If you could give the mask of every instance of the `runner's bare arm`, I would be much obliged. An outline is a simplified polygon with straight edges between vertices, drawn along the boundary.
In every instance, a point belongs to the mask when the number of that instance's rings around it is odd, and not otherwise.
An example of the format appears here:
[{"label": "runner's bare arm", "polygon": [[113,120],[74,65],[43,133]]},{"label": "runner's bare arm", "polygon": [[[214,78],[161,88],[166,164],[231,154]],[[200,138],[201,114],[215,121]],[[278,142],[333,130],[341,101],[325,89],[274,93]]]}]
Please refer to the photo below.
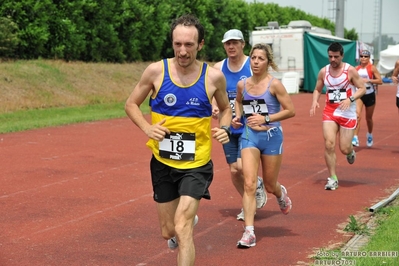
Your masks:
[{"label": "runner's bare arm", "polygon": [[310,116],[313,116],[316,112],[316,108],[318,108],[320,107],[318,102],[324,86],[325,67],[319,71],[316,83],[315,88],[313,92],[312,103],[310,111]]},{"label": "runner's bare arm", "polygon": [[140,106],[145,100],[151,92],[154,92],[156,85],[162,74],[162,67],[161,62],[157,62],[149,65],[144,71],[138,83],[135,87],[127,100],[125,104],[125,111],[128,116],[148,137],[159,141],[163,139],[166,133],[170,133],[168,129],[161,125],[166,121],[162,121],[156,124],[152,125],[145,119],[141,110],[140,111]]},{"label": "runner's bare arm", "polygon": [[271,85],[270,89],[272,94],[274,94],[277,98],[282,108],[280,112],[270,115],[270,121],[281,121],[295,116],[295,109],[292,101],[291,98],[283,84],[282,84],[280,80],[274,79]]},{"label": "runner's bare arm", "polygon": [[353,66],[349,67],[349,74],[350,80],[354,86],[356,86],[357,89],[354,95],[353,96],[355,99],[356,100],[362,97],[366,92],[366,88],[362,78],[359,76],[358,72]]},{"label": "runner's bare arm", "polygon": [[[212,99],[212,118],[217,119],[218,119],[219,115],[219,109],[217,105],[217,103],[214,97]],[[212,66],[215,68],[219,70],[221,67],[221,65],[222,61],[216,63]]]},{"label": "runner's bare arm", "polygon": [[241,119],[241,118],[244,114],[243,113],[242,98],[244,87],[244,82],[245,81],[241,80],[237,83],[237,92],[235,102],[235,116],[232,120],[232,124],[233,128],[238,128],[242,126]]},{"label": "runner's bare arm", "polygon": [[373,78],[374,79],[370,79],[370,83],[372,80],[372,84],[380,85],[382,84],[382,80],[381,75],[380,73],[374,65],[372,66]]},{"label": "runner's bare arm", "polygon": [[[231,123],[232,112],[230,104],[228,98],[226,90],[226,80],[223,73],[219,70],[215,69],[209,69],[208,73],[213,85],[215,88],[213,96],[216,101],[217,105],[219,109],[219,123],[220,127],[230,127]],[[213,135],[214,138],[223,144],[229,142],[229,137],[227,133],[224,129],[218,128],[213,128],[212,130],[214,134]]]},{"label": "runner's bare arm", "polygon": [[398,78],[399,72],[399,61],[398,59],[395,63],[395,65],[392,76],[392,79],[395,84],[398,84],[399,82]]}]

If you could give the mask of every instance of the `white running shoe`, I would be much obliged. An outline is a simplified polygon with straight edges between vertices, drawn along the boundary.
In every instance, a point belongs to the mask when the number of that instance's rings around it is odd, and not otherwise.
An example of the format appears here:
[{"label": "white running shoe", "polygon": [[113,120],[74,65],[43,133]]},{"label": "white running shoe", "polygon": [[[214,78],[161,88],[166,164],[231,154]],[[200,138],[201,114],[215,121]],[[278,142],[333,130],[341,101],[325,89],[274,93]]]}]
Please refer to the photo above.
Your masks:
[{"label": "white running shoe", "polygon": [[[241,211],[237,216],[237,220],[245,221],[244,211],[242,207],[241,210]],[[255,214],[256,216],[256,211]]]},{"label": "white running shoe", "polygon": [[338,180],[336,180],[332,178],[329,177],[326,185],[325,186],[325,190],[334,190],[338,188]]},{"label": "white running shoe", "polygon": [[242,207],[241,211],[237,216],[237,220],[245,221],[243,220],[245,220],[244,211]]},{"label": "white running shoe", "polygon": [[358,136],[355,135],[352,140],[352,145],[358,147],[359,147],[359,141]]},{"label": "white running shoe", "polygon": [[292,208],[292,203],[290,199],[287,194],[287,189],[282,185],[281,184],[282,196],[282,200],[280,200],[276,198],[280,208],[283,214],[287,215],[290,211]]},{"label": "white running shoe", "polygon": [[237,247],[240,248],[248,248],[252,247],[256,245],[256,237],[254,233],[252,231],[252,234],[249,230],[245,230],[241,239],[237,243]]},{"label": "white running shoe", "polygon": [[[176,238],[175,236],[171,238],[170,238],[167,243],[169,248],[173,250],[177,248],[178,247],[178,243]],[[195,215],[194,222],[194,227],[197,224],[199,219],[197,215]]]},{"label": "white running shoe", "polygon": [[264,207],[267,201],[267,195],[265,191],[264,183],[262,178],[258,176],[258,182],[261,185],[257,186],[255,197],[256,197],[256,206],[258,209]]}]

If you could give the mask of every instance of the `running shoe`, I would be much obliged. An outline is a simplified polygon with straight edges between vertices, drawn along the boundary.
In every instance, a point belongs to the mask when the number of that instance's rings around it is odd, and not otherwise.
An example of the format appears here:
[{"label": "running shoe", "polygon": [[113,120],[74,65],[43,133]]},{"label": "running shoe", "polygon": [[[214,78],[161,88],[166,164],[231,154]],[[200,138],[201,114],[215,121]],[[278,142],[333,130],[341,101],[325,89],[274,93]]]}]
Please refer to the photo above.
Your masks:
[{"label": "running shoe", "polygon": [[354,163],[356,158],[356,154],[355,150],[352,150],[352,152],[346,156],[347,160],[349,164],[353,164]]},{"label": "running shoe", "polygon": [[373,143],[373,138],[372,134],[368,133],[367,134],[366,136],[367,140],[367,147],[372,147]]},{"label": "running shoe", "polygon": [[334,190],[338,188],[338,180],[334,179],[329,177],[326,185],[325,186],[325,190]]},{"label": "running shoe", "polygon": [[243,220],[245,220],[244,211],[242,208],[241,211],[237,216],[237,220],[245,221]]},{"label": "running shoe", "polygon": [[[245,209],[241,209],[241,211],[238,215],[237,213],[237,220],[240,221],[245,221],[244,210]],[[256,211],[255,214],[256,216]]]},{"label": "running shoe", "polygon": [[178,243],[176,238],[175,236],[171,238],[170,238],[167,243],[169,248],[172,250],[176,249],[178,247]]},{"label": "running shoe", "polygon": [[[178,243],[176,238],[175,236],[171,238],[170,238],[167,243],[169,248],[172,250],[176,249],[178,247]],[[196,215],[194,219],[194,227],[198,222],[198,216]]]},{"label": "running shoe", "polygon": [[[242,207],[241,211],[237,216],[237,220],[245,221],[244,211]],[[256,211],[255,214],[256,216]]]},{"label": "running shoe", "polygon": [[258,209],[264,207],[267,201],[267,195],[265,191],[264,183],[262,178],[258,176],[258,183],[260,183],[256,190],[256,206]]},{"label": "running shoe", "polygon": [[277,201],[283,214],[287,215],[290,211],[292,207],[292,203],[289,197],[288,197],[286,188],[282,185],[281,186],[282,194],[282,198],[281,200],[277,199]]},{"label": "running shoe", "polygon": [[240,248],[248,248],[252,247],[256,245],[256,237],[254,233],[252,231],[252,234],[249,230],[245,230],[241,239],[237,243],[237,247]]},{"label": "running shoe", "polygon": [[358,136],[355,135],[352,140],[352,145],[358,147],[359,147],[359,141]]}]

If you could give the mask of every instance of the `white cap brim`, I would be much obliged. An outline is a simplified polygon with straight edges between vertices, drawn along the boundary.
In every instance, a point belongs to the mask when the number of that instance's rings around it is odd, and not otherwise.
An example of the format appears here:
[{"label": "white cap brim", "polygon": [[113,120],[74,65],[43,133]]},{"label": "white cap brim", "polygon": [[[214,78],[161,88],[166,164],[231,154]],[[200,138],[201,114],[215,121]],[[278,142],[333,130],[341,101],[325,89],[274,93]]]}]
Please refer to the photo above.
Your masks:
[{"label": "white cap brim", "polygon": [[222,43],[224,43],[230,40],[243,40],[241,38],[237,37],[230,37],[232,38],[227,38],[222,40]]}]

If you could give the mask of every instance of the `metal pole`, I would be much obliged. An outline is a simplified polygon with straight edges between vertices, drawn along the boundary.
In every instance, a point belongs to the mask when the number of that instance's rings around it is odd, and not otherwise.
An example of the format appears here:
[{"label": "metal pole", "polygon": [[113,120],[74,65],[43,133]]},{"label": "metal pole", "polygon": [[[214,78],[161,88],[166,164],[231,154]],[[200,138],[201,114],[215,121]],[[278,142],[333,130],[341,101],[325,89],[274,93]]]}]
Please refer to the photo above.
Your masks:
[{"label": "metal pole", "polygon": [[338,37],[344,38],[344,22],[345,8],[345,4],[344,0],[337,0],[336,5],[336,20],[335,35]]},{"label": "metal pole", "polygon": [[386,199],[381,201],[369,208],[370,213],[371,212],[374,212],[379,209],[383,207],[384,207],[395,199],[399,194],[399,189],[397,189],[391,196]]},{"label": "metal pole", "polygon": [[379,8],[379,31],[378,44],[377,55],[379,61],[380,59],[380,52],[382,49],[381,50],[382,36],[382,0],[378,0],[380,1]]}]

